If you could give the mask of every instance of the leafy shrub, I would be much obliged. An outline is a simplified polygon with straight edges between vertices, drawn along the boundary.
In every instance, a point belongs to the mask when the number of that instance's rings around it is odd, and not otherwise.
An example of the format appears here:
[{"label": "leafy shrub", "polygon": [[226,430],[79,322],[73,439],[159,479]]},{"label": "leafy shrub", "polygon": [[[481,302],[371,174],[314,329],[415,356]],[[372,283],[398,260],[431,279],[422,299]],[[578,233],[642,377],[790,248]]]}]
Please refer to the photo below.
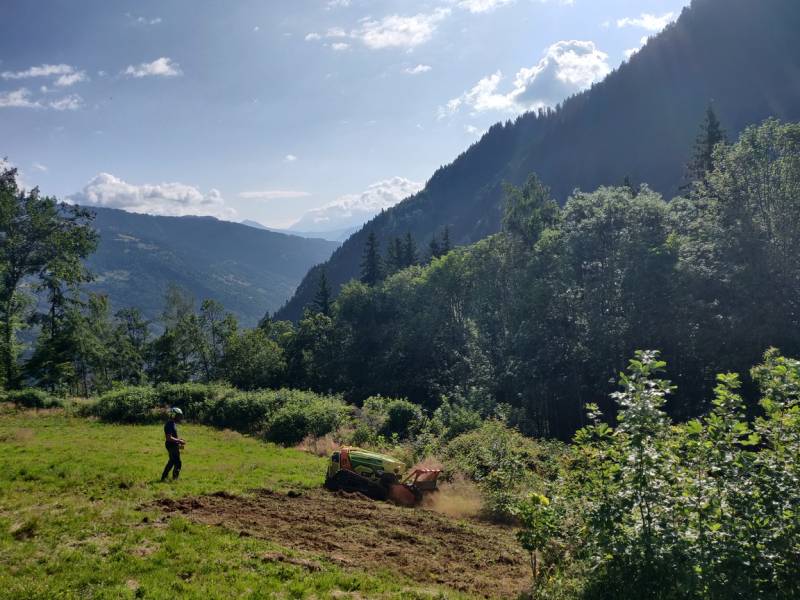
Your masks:
[{"label": "leafy shrub", "polygon": [[575,435],[573,495],[584,500],[585,518],[582,546],[591,576],[588,597],[606,598],[613,589],[615,597],[702,598],[800,598],[800,572],[797,567],[800,556],[800,485],[800,362],[780,357],[776,351],[768,352],[764,364],[752,372],[762,391],[762,416],[748,422],[737,375],[719,375],[712,411],[706,416],[673,427],[662,408],[672,387],[659,376],[665,365],[655,352],[638,352],[621,381],[622,391],[613,395],[619,406],[616,429],[598,420],[595,406],[595,423]]},{"label": "leafy shrub", "polygon": [[332,397],[325,397],[310,393],[294,392],[293,397],[288,400],[276,413],[269,424],[266,437],[271,441],[285,445],[295,445],[301,442],[308,435],[320,437],[332,432],[341,424],[347,412],[347,408],[340,398]]},{"label": "leafy shrub", "polygon": [[183,409],[186,419],[201,422],[207,422],[209,413],[213,412],[215,404],[224,396],[236,392],[232,388],[216,384],[185,383],[181,384],[161,384],[156,387],[156,392],[159,404],[163,407],[177,407]]},{"label": "leafy shrub", "polygon": [[217,427],[233,429],[241,432],[252,433],[263,431],[272,417],[282,404],[283,398],[280,392],[268,390],[256,392],[240,392],[232,389],[228,389],[206,406],[203,412],[199,414],[205,424]]},{"label": "leafy shrub", "polygon": [[102,395],[90,409],[94,415],[105,421],[123,423],[145,423],[152,422],[159,417],[155,410],[158,405],[158,397],[154,388],[145,386],[129,386],[110,391]]},{"label": "leafy shrub", "polygon": [[484,497],[484,508],[488,515],[499,520],[513,520],[513,508],[522,498],[526,490],[531,489],[536,479],[535,472],[538,460],[548,460],[540,451],[535,442],[497,420],[491,420],[482,424],[480,428],[457,437],[444,447],[443,455],[448,471],[462,473],[469,479],[478,484]]},{"label": "leafy shrub", "polygon": [[15,404],[15,405],[27,408],[56,408],[62,405],[59,399],[52,397],[42,390],[33,388],[26,388],[21,390],[13,390],[6,393],[6,400]]},{"label": "leafy shrub", "polygon": [[425,421],[421,407],[404,399],[395,399],[378,396],[373,396],[365,400],[360,415],[362,423],[368,427],[378,436],[383,436],[389,439],[395,438],[401,440],[405,440],[413,436],[420,431]]},{"label": "leafy shrub", "polygon": [[396,435],[401,440],[407,439],[417,432],[422,424],[424,419],[422,409],[417,405],[403,399],[395,399],[387,403],[386,410],[387,418],[382,431],[383,435],[392,436]]},{"label": "leafy shrub", "polygon": [[431,427],[443,442],[447,442],[457,437],[462,434],[478,429],[483,422],[481,415],[476,411],[457,403],[452,403],[446,400],[435,411],[431,420]]}]

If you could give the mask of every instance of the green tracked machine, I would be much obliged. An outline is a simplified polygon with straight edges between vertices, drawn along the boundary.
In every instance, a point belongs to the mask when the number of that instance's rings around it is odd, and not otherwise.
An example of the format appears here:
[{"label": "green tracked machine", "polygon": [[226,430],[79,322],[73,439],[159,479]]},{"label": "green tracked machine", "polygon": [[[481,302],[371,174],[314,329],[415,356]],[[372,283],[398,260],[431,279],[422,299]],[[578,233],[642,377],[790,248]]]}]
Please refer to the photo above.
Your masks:
[{"label": "green tracked machine", "polygon": [[402,506],[416,506],[421,502],[425,494],[436,491],[438,478],[441,471],[432,469],[415,469],[404,475],[405,467],[403,463],[391,457],[353,447],[345,447],[333,452],[330,459],[324,486],[331,491],[341,490],[348,492],[357,492],[376,500],[389,500]]}]

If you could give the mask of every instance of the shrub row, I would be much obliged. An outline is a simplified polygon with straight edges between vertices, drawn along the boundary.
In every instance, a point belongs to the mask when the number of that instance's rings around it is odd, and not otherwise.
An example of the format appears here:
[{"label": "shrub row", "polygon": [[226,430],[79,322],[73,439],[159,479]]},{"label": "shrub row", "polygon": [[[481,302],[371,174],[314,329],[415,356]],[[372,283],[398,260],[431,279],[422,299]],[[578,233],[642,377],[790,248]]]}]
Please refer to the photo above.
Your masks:
[{"label": "shrub row", "polygon": [[90,407],[89,412],[105,421],[121,423],[150,423],[163,419],[167,407],[181,407],[187,420],[216,427],[232,429],[244,433],[264,435],[268,440],[286,445],[295,445],[309,435],[323,436],[336,430],[347,416],[348,408],[340,398],[295,390],[267,390],[244,392],[227,386],[214,384],[179,384],[171,385],[124,387],[105,393]]},{"label": "shrub row", "polygon": [[26,389],[9,391],[4,393],[1,399],[4,401],[14,403],[17,407],[32,408],[54,408],[62,406],[61,401],[41,390],[33,388],[24,388]]}]

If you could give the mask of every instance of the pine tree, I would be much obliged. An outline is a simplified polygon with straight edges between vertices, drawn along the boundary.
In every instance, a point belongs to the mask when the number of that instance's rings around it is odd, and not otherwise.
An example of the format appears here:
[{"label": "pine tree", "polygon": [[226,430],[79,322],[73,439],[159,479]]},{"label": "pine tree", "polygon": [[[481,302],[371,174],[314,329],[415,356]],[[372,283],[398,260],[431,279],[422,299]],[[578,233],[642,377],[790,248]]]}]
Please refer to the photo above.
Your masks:
[{"label": "pine tree", "polygon": [[623,187],[629,190],[632,197],[637,197],[641,189],[637,187],[632,183],[630,176],[626,175],[623,182]]},{"label": "pine tree", "polygon": [[376,285],[382,278],[382,270],[381,259],[379,251],[379,244],[376,236],[374,232],[370,232],[365,248],[363,258],[361,265],[361,281],[370,286]]},{"label": "pine tree", "polygon": [[318,284],[318,289],[314,299],[313,305],[316,312],[329,316],[331,307],[331,292],[326,273],[326,269],[322,268]]},{"label": "pine tree", "polygon": [[395,237],[389,244],[385,263],[387,276],[396,273],[404,268],[403,247],[403,243],[401,238]]},{"label": "pine tree", "polygon": [[403,243],[403,261],[404,267],[409,267],[418,264],[419,260],[416,243],[410,232],[407,232]]},{"label": "pine tree", "polygon": [[448,254],[451,251],[452,247],[450,239],[449,227],[450,226],[446,225],[443,231],[442,237],[441,248],[441,254],[444,255]]},{"label": "pine tree", "polygon": [[702,182],[706,180],[706,175],[713,170],[713,153],[716,146],[721,143],[727,143],[727,136],[713,108],[713,103],[710,103],[706,111],[706,115],[695,142],[692,157],[688,163],[686,177],[688,182],[683,188],[689,188],[696,182]]},{"label": "pine tree", "polygon": [[429,244],[429,259],[432,260],[442,255],[441,246],[437,237],[435,232]]}]

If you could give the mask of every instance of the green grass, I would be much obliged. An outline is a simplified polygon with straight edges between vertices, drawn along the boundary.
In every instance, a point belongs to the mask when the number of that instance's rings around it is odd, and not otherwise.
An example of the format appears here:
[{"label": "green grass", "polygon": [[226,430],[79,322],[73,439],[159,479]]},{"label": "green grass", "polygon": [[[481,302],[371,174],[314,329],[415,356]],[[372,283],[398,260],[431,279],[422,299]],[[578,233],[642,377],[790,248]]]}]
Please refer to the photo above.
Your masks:
[{"label": "green grass", "polygon": [[174,498],[223,491],[241,494],[258,487],[285,490],[320,486],[325,468],[324,459],[290,449],[285,449],[230,432],[189,425],[180,426],[180,435],[187,440],[182,477],[178,482],[163,484],[157,481],[166,459],[161,426],[117,426],[65,415],[62,411],[19,412],[3,409],[0,413],[0,598],[292,598],[365,597],[400,598],[452,596],[429,588],[416,589],[413,582],[395,579],[388,573],[367,574],[342,570],[319,556],[323,569],[313,573],[301,566],[261,560],[266,553],[280,551],[289,556],[295,554],[264,541],[242,536],[220,527],[200,525],[181,518],[162,520],[159,511],[144,506],[159,498]]}]

